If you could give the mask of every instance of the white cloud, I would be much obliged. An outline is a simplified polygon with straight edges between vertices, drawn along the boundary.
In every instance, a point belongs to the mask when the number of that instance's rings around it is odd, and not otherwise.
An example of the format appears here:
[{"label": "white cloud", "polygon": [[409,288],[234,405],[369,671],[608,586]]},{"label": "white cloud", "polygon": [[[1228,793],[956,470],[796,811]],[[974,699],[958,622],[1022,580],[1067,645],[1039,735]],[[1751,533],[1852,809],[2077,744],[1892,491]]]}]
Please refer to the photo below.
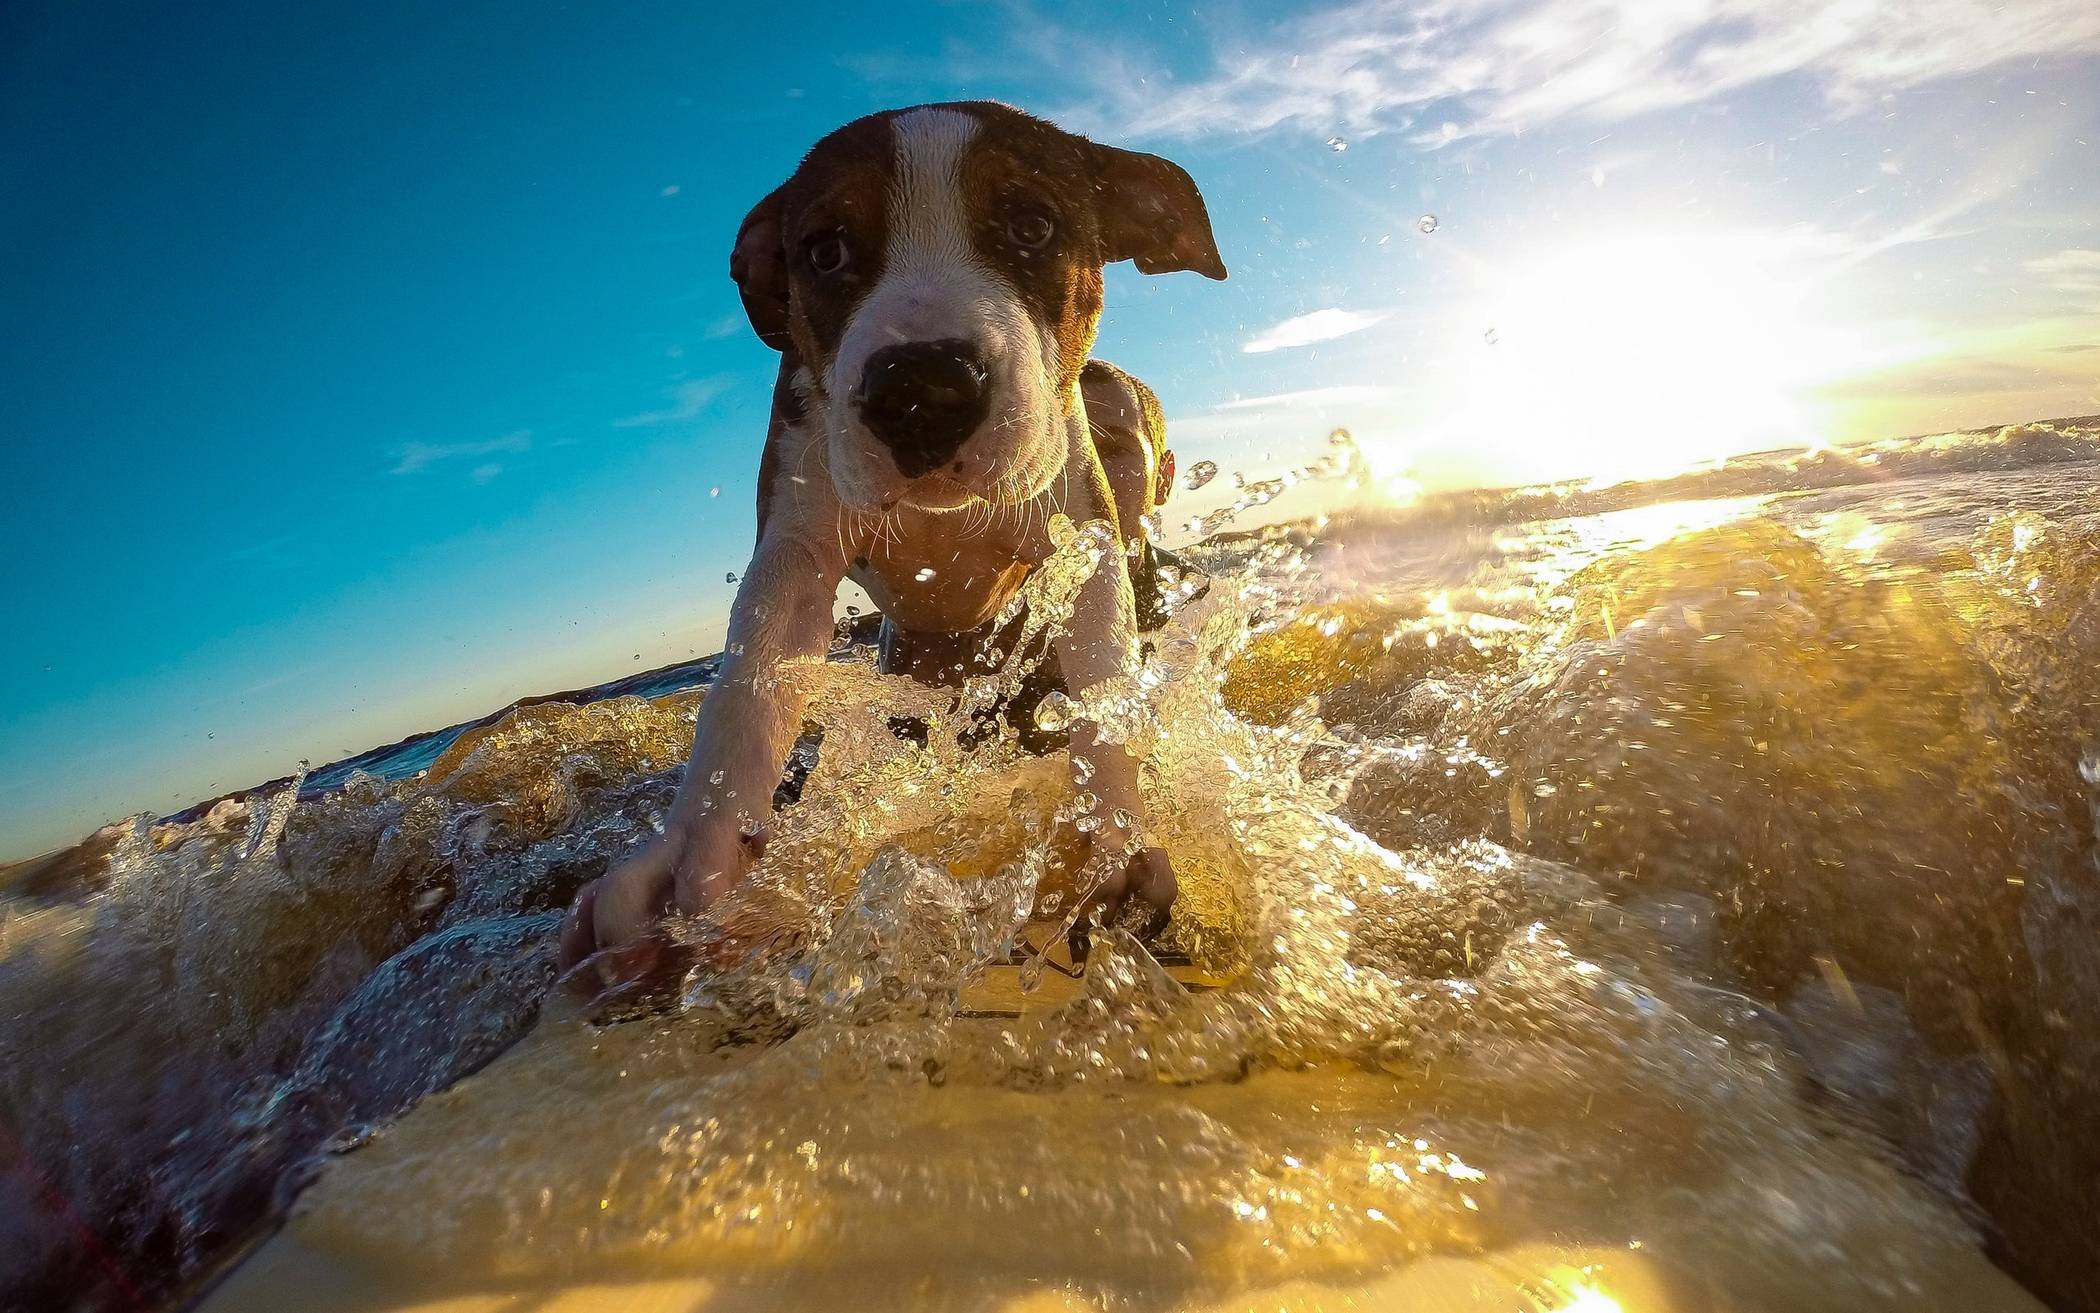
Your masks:
[{"label": "white cloud", "polygon": [[1350,311],[1338,308],[1327,308],[1287,319],[1251,337],[1242,347],[1244,353],[1262,353],[1305,346],[1353,334],[1380,322],[1385,315]]},{"label": "white cloud", "polygon": [[1121,77],[1102,85],[1125,132],[1174,138],[1289,128],[1318,134],[1405,131],[1426,142],[1521,132],[1564,119],[1609,123],[1650,111],[1688,105],[1787,75],[1808,76],[1838,109],[1856,107],[1879,95],[2024,59],[2100,52],[2100,5],[2084,0],[1723,0],[1362,0],[1294,20],[1268,32],[1238,34],[1208,75],[1189,82]]},{"label": "white cloud", "polygon": [[1349,404],[1383,399],[1391,395],[1393,389],[1369,385],[1339,385],[1243,398],[1217,404],[1210,409],[1215,412],[1238,412],[1272,409],[1289,406],[1313,406]]},{"label": "white cloud", "polygon": [[2100,310],[2100,249],[2070,248],[2026,262],[2025,269],[2044,281],[2049,288],[2065,294],[2085,307]]},{"label": "white cloud", "polygon": [[1328,432],[1338,424],[1360,429],[1389,414],[1402,390],[1378,385],[1336,385],[1224,400],[1193,412],[1171,416],[1168,421],[1169,436],[1178,441],[1234,440],[1251,444],[1290,444]]},{"label": "white cloud", "polygon": [[228,553],[227,559],[237,561],[259,561],[269,566],[278,567],[296,563],[296,557],[287,550],[304,536],[301,532],[295,531],[264,539],[251,541]]},{"label": "white cloud", "polygon": [[646,427],[690,421],[697,418],[715,398],[725,391],[730,379],[718,376],[684,381],[670,391],[671,405],[614,420],[615,428]]},{"label": "white cloud", "polygon": [[451,444],[410,443],[401,448],[396,464],[390,472],[397,476],[418,473],[434,464],[458,458],[479,457],[502,453],[524,452],[530,448],[532,439],[531,432],[522,430],[498,438],[485,441]]}]

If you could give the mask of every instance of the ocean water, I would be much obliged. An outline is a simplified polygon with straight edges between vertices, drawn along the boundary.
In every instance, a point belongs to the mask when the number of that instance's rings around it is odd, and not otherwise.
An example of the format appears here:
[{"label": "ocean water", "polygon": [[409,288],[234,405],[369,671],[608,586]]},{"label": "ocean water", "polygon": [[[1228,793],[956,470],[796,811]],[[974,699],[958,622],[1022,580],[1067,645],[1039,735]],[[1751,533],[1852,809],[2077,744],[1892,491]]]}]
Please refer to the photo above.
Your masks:
[{"label": "ocean water", "polygon": [[[170,820],[121,822],[17,879],[0,914],[0,1284],[20,1307],[151,1307],[192,1296],[289,1211],[303,1240],[402,1272],[425,1293],[556,1290],[576,1281],[703,1276],[780,1305],[998,1308],[1040,1294],[1133,1309],[1290,1303],[1457,1257],[1581,1253],[1525,1287],[1526,1308],[2100,1308],[2091,1222],[2100,1204],[2100,620],[2100,421],[2064,421],[1840,451],[1762,454],[1653,484],[1469,494],[1214,538],[1187,553],[1211,586],[1183,603],[1145,668],[1087,707],[1148,756],[1143,788],[1184,890],[1162,942],[1099,934],[1084,980],[1044,1006],[987,1010],[972,991],[993,972],[1052,989],[1040,947],[1076,907],[1069,765],[959,732],[1017,668],[949,697],[878,676],[849,635],[806,678],[823,744],[735,914],[744,954],[725,955],[720,923],[680,925],[698,964],[645,1005],[591,1013],[551,988],[559,908],[662,824],[708,670],[531,705]],[[1032,584],[1034,614],[1052,621],[1102,547],[1084,525]],[[1289,479],[1248,485],[1239,501],[1287,509]],[[899,708],[933,722],[924,747],[889,732]],[[1210,987],[1184,985],[1160,961],[1187,960]],[[1346,447],[1305,478],[1350,476]]]}]

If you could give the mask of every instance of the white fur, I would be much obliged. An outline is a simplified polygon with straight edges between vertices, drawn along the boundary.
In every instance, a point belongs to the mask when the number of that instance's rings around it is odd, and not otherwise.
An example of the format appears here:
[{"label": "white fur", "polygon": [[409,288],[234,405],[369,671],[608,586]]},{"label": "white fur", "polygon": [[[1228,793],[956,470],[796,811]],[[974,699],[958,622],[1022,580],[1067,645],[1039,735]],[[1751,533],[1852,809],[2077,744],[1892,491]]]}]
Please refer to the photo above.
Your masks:
[{"label": "white fur", "polygon": [[[974,247],[961,167],[980,126],[974,116],[954,110],[922,108],[894,119],[895,178],[888,201],[888,240],[881,277],[849,322],[832,366],[828,389],[833,473],[842,501],[865,510],[903,498],[931,508],[957,508],[974,497],[1006,505],[1024,501],[1044,489],[1063,461],[1062,403],[1051,382],[1057,345],[1033,319],[1013,286]],[[956,453],[962,468],[945,487],[910,489],[883,444],[861,424],[853,404],[867,360],[878,349],[896,343],[951,338],[975,342],[990,371],[991,400],[986,422]]]}]

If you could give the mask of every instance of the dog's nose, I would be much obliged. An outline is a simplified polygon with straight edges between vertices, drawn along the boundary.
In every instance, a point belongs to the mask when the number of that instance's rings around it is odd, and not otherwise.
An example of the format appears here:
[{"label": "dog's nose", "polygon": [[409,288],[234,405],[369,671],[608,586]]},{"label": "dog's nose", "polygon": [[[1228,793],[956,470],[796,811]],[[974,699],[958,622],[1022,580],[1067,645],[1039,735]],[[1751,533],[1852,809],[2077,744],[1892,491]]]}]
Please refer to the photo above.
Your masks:
[{"label": "dog's nose", "polygon": [[856,405],[863,424],[890,449],[900,473],[914,479],[946,463],[983,421],[988,409],[987,370],[973,345],[957,338],[892,345],[876,351],[866,363]]}]

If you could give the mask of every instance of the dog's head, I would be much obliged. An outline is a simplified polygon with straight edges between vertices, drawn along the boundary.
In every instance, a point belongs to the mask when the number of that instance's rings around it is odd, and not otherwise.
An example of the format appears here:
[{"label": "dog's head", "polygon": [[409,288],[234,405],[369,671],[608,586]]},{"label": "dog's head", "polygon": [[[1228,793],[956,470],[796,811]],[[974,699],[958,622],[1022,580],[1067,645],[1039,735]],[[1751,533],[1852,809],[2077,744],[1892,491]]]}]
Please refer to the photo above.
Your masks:
[{"label": "dog's head", "polygon": [[842,502],[865,510],[900,501],[931,508],[1023,501],[1045,489],[1063,465],[1070,417],[1102,305],[1102,266],[1129,258],[1146,274],[1188,270],[1225,278],[1201,195],[1184,170],[1160,157],[1104,147],[1001,104],[971,102],[884,112],[849,124],[819,141],[788,181],[753,208],[739,232],[730,265],[750,321],[762,340],[801,359],[830,434],[833,474]]}]

